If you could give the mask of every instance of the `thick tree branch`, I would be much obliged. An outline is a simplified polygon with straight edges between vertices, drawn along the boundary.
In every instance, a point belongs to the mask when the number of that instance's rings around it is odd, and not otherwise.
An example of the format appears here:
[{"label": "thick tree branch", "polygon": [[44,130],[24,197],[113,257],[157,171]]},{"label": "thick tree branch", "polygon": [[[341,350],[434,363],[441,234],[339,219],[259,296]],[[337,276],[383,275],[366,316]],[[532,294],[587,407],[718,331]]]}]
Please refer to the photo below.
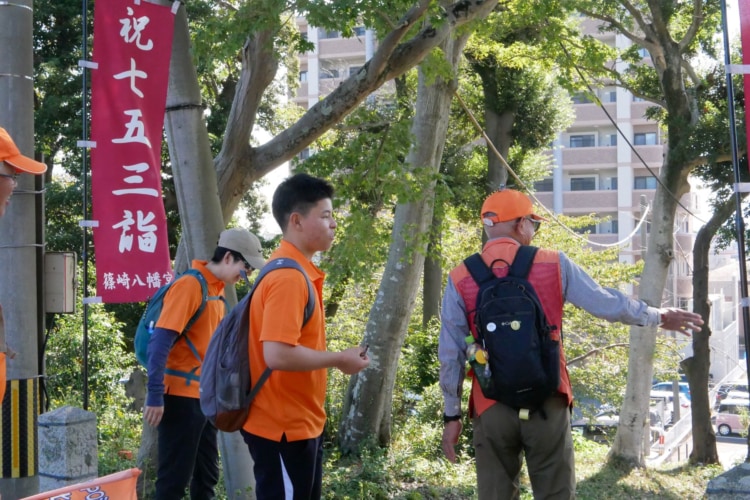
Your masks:
[{"label": "thick tree branch", "polygon": [[361,70],[341,83],[335,90],[308,110],[302,118],[268,142],[256,148],[245,145],[242,152],[226,159],[230,164],[219,167],[219,191],[225,219],[229,218],[236,208],[242,193],[255,181],[286,161],[291,159],[354,109],[371,93],[387,81],[401,75],[418,64],[428,53],[459,27],[489,14],[497,4],[497,0],[456,2],[446,10],[446,21],[438,26],[428,25],[407,41],[400,43],[410,29],[422,20],[428,5],[428,0],[423,0],[402,18],[398,27],[382,39],[372,59],[365,64]]},{"label": "thick tree branch", "polygon": [[680,53],[683,53],[692,43],[700,29],[704,21],[703,8],[703,0],[693,0],[693,4],[694,12],[692,18],[691,24],[687,31],[678,45]]}]

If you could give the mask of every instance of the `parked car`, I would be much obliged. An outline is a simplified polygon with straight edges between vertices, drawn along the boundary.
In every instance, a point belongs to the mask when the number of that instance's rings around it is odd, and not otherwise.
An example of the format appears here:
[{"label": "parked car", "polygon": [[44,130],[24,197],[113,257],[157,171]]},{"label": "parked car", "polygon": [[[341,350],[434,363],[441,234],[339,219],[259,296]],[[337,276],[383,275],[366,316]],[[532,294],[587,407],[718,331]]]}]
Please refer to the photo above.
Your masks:
[{"label": "parked car", "polygon": [[[652,385],[652,390],[661,391],[673,391],[673,382],[660,382]],[[687,382],[678,382],[679,390],[680,393],[684,394],[689,401],[691,400],[691,397],[689,385]]]},{"label": "parked car", "polygon": [[725,399],[728,397],[728,393],[735,390],[742,391],[748,394],[748,385],[746,381],[735,381],[721,384],[717,390],[716,400],[715,404],[718,405]]},{"label": "parked car", "polygon": [[734,399],[726,398],[719,406],[718,412],[711,417],[712,424],[715,426],[717,433],[723,436],[727,436],[733,433],[739,433],[744,432],[747,428],[747,419],[750,408],[750,400],[744,399]]}]

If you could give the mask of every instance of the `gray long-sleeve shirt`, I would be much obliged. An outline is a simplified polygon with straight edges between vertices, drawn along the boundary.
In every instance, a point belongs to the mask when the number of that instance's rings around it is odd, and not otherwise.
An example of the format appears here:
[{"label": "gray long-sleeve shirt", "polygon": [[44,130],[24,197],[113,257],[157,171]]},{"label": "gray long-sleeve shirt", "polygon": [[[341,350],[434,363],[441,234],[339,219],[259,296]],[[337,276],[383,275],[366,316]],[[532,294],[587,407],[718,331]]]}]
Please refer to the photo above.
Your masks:
[{"label": "gray long-sleeve shirt", "polygon": [[[649,306],[643,301],[631,299],[618,290],[600,286],[582,269],[568,258],[563,252],[559,252],[561,272],[563,299],[599,318],[614,322],[642,326],[657,326],[660,321],[659,309]],[[441,320],[441,328],[439,338],[440,383],[445,405],[445,414],[450,416],[460,414],[462,389],[466,359],[466,337],[471,334],[468,322],[466,305],[449,276],[442,303]]]}]

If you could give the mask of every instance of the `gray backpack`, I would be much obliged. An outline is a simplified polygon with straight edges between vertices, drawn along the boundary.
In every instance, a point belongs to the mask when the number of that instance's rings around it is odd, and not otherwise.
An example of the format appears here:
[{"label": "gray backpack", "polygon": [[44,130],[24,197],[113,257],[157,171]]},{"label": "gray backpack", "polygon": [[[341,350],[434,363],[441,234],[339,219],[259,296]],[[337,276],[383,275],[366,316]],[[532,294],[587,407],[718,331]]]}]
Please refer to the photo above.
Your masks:
[{"label": "gray backpack", "polygon": [[204,358],[200,378],[200,400],[201,410],[217,429],[227,432],[231,432],[241,429],[247,418],[251,402],[270,375],[272,370],[267,367],[253,387],[250,374],[249,345],[249,308],[252,297],[259,284],[266,274],[277,269],[292,268],[299,270],[305,277],[308,287],[308,301],[305,307],[303,325],[310,319],[315,307],[315,291],[305,272],[296,261],[286,258],[278,258],[267,263],[261,270],[251,290],[221,321],[211,339]]}]

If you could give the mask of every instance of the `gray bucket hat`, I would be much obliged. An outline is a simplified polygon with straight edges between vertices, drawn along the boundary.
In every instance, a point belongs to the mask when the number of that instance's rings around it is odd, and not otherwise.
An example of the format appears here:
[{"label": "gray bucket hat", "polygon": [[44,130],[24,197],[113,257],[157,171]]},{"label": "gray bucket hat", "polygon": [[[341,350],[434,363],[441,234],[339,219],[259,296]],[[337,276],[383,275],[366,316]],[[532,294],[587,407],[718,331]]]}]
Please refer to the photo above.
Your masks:
[{"label": "gray bucket hat", "polygon": [[218,246],[240,253],[243,257],[253,268],[258,269],[262,268],[265,263],[265,259],[263,258],[261,245],[259,239],[253,234],[243,228],[232,228],[224,230],[220,235]]}]

